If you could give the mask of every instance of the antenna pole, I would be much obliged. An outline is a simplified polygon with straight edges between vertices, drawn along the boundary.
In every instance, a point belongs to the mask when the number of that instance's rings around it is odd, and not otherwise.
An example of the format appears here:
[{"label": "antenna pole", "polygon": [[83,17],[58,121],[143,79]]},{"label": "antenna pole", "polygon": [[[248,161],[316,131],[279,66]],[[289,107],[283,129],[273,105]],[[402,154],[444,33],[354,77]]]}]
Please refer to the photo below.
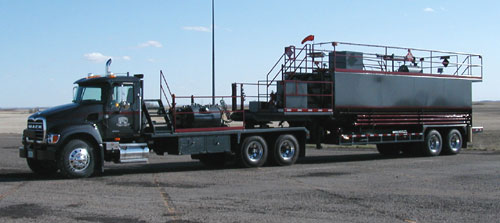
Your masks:
[{"label": "antenna pole", "polygon": [[215,38],[214,17],[214,0],[212,0],[212,104],[215,105],[215,40],[214,42]]}]

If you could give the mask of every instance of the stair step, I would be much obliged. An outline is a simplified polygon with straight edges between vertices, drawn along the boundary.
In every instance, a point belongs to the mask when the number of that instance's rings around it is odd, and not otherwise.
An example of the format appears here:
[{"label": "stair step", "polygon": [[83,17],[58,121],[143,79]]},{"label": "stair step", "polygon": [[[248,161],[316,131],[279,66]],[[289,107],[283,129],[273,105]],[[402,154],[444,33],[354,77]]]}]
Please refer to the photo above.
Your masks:
[{"label": "stair step", "polygon": [[150,114],[150,117],[165,117],[165,114]]}]

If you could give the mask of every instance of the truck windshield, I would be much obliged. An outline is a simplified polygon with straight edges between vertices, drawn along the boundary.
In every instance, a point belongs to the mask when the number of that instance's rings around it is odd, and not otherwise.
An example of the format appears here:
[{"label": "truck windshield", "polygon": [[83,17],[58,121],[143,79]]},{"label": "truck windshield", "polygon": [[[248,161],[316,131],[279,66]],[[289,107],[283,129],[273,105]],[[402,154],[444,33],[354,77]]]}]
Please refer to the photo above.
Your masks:
[{"label": "truck windshield", "polygon": [[101,102],[102,100],[102,89],[101,87],[89,86],[78,86],[75,91],[73,102],[77,103],[88,102]]}]

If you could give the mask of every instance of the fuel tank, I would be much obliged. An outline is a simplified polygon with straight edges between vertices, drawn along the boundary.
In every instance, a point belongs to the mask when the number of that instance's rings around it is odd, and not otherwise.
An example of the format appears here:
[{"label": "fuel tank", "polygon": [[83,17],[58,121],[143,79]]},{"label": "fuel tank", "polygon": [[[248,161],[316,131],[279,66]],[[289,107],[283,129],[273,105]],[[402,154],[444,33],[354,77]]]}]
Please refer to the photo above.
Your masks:
[{"label": "fuel tank", "polygon": [[215,127],[219,127],[222,125],[222,121],[221,110],[218,106],[214,105],[205,105],[194,104],[190,105],[186,105],[181,107],[176,108],[176,128],[198,128]]}]

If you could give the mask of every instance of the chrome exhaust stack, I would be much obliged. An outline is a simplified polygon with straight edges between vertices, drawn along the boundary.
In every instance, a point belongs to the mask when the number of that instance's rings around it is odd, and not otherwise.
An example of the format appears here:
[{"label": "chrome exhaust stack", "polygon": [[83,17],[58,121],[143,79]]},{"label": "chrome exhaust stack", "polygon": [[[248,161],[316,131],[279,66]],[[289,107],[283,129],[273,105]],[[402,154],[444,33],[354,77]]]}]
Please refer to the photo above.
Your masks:
[{"label": "chrome exhaust stack", "polygon": [[112,62],[112,59],[111,58],[107,60],[106,65],[105,75],[109,75],[111,74],[110,70],[110,66]]}]

